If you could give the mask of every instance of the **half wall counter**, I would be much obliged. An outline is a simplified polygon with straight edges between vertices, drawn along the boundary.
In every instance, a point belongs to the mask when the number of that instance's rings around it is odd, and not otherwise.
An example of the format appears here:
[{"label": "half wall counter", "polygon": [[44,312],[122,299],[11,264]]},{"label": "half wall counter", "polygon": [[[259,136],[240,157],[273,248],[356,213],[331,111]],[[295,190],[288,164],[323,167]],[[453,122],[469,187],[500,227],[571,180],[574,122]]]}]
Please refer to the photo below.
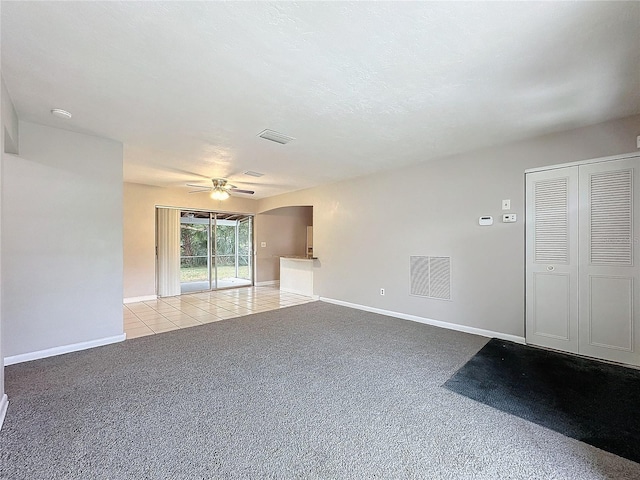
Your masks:
[{"label": "half wall counter", "polygon": [[286,292],[309,296],[313,296],[313,269],[315,257],[311,258],[303,256],[280,256],[280,290]]}]

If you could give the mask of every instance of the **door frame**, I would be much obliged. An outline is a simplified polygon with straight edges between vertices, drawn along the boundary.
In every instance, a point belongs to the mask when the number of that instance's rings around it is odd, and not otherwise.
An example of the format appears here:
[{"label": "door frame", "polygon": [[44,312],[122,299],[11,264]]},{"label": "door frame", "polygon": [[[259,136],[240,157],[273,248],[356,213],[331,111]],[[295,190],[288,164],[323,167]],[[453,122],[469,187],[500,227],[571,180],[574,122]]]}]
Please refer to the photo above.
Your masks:
[{"label": "door frame", "polygon": [[612,161],[616,160],[631,159],[640,157],[640,150],[639,152],[635,152],[617,155],[577,161],[559,164],[556,164],[526,169],[525,174],[556,169],[568,167],[585,165]]}]

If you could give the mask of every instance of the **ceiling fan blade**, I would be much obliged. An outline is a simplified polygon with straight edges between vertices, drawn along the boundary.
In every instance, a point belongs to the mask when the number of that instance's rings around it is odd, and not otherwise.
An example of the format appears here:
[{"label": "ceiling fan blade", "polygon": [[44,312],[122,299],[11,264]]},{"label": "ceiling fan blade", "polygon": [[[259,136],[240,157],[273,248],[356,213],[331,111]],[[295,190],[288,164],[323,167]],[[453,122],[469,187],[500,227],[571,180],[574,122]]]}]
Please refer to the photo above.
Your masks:
[{"label": "ceiling fan blade", "polygon": [[233,188],[231,188],[230,191],[232,193],[250,194],[254,194],[256,192],[249,190],[245,190]]},{"label": "ceiling fan blade", "polygon": [[211,190],[209,189],[205,189],[201,190],[197,190],[188,192],[189,194],[200,193],[207,193]]},{"label": "ceiling fan blade", "polygon": [[186,185],[191,187],[198,188],[205,188],[210,189],[211,187],[209,186],[194,184],[187,183]]}]

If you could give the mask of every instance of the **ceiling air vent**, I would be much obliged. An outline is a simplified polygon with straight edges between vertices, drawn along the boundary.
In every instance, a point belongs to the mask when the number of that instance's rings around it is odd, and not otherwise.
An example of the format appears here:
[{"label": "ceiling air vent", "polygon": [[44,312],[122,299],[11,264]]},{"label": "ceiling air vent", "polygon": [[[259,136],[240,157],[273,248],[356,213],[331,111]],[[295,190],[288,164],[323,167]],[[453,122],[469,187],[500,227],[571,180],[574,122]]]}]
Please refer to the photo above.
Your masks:
[{"label": "ceiling air vent", "polygon": [[260,137],[280,144],[286,144],[296,139],[294,138],[269,129],[265,129],[257,135]]}]

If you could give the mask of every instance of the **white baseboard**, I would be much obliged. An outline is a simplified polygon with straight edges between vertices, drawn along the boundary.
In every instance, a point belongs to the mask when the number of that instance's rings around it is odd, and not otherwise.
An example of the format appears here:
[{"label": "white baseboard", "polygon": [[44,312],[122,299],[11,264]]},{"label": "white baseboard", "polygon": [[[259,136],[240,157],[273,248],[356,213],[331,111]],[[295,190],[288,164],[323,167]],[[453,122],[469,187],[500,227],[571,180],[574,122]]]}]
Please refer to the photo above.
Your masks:
[{"label": "white baseboard", "polygon": [[[294,288],[280,288],[281,292],[290,293],[298,295],[300,295],[308,297],[314,297],[314,295],[309,293],[308,291],[298,290]],[[318,300],[321,297],[317,296],[316,296]]]},{"label": "white baseboard", "polygon": [[8,404],[8,397],[5,393],[0,399],[0,431],[1,429],[7,412]]},{"label": "white baseboard", "polygon": [[157,295],[149,295],[145,296],[133,297],[124,298],[123,301],[124,304],[140,302],[157,300]]},{"label": "white baseboard", "polygon": [[258,287],[265,286],[277,286],[281,283],[280,282],[279,280],[274,280],[270,281],[256,282],[255,281],[254,286]]},{"label": "white baseboard", "polygon": [[126,338],[126,334],[124,333],[119,335],[83,342],[43,350],[22,354],[6,357],[4,359],[4,365],[7,366],[15,364],[49,357],[96,347],[124,341]]},{"label": "white baseboard", "polygon": [[518,336],[457,324],[435,320],[423,317],[386,310],[352,303],[323,297],[320,297],[320,300],[325,302],[348,307],[379,314],[430,325],[438,327],[477,335],[492,338],[496,338],[521,344],[525,344],[525,338]]}]

